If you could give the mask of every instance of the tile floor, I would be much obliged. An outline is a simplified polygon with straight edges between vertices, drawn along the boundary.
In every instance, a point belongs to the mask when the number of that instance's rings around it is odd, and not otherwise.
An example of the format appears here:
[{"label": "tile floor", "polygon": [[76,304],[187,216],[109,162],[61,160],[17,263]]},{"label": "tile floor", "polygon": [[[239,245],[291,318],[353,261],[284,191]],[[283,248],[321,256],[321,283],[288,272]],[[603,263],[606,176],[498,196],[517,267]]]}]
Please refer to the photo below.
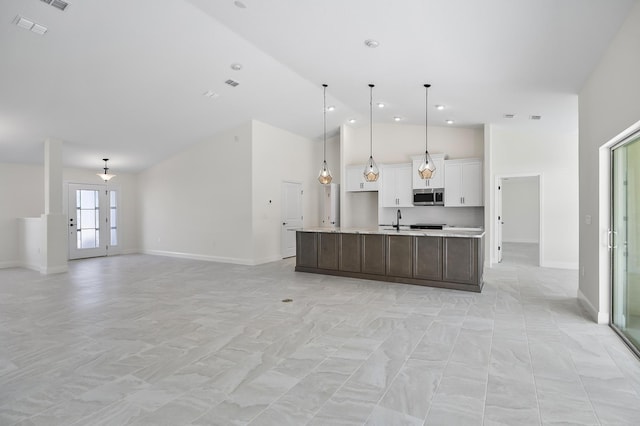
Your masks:
[{"label": "tile floor", "polygon": [[70,262],[68,274],[45,276],[24,269],[0,269],[0,425],[14,425],[452,425],[636,425],[640,424],[640,363],[607,326],[598,326],[586,317],[576,300],[577,274],[573,271],[544,269],[507,261],[487,271],[484,292],[478,294],[293,272],[293,259],[251,267],[140,255],[129,255]]}]

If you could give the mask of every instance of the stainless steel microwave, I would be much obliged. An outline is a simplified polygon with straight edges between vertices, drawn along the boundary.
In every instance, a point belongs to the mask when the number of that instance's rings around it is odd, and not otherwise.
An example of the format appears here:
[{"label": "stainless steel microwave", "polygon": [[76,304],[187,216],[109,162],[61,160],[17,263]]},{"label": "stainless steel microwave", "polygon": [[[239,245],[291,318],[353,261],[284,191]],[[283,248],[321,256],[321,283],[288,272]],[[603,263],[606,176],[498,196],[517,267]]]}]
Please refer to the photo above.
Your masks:
[{"label": "stainless steel microwave", "polygon": [[414,189],[413,194],[413,206],[444,206],[444,188],[425,188],[423,189]]}]

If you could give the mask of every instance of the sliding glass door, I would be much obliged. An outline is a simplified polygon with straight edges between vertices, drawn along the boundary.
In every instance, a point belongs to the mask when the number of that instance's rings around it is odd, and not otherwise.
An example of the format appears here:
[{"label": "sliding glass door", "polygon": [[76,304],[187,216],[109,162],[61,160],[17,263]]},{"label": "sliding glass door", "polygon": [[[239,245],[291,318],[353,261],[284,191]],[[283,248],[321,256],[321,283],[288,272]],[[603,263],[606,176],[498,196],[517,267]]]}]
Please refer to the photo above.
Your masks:
[{"label": "sliding glass door", "polygon": [[640,135],[636,135],[612,149],[612,225],[609,234],[609,244],[612,254],[612,326],[640,353]]}]

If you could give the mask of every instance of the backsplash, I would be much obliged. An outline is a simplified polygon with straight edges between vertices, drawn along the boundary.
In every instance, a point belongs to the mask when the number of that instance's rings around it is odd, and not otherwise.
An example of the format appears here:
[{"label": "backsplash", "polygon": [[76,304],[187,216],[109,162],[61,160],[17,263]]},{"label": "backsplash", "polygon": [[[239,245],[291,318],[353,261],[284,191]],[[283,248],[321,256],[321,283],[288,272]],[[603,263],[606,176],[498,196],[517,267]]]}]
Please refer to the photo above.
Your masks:
[{"label": "backsplash", "polygon": [[[400,221],[401,225],[405,225],[421,223],[445,224],[451,226],[484,227],[484,207],[461,207],[457,208],[437,206],[424,206],[416,207],[400,208],[402,216]],[[381,214],[378,219],[379,224],[389,225],[396,222],[397,208],[383,208],[379,210]]]}]

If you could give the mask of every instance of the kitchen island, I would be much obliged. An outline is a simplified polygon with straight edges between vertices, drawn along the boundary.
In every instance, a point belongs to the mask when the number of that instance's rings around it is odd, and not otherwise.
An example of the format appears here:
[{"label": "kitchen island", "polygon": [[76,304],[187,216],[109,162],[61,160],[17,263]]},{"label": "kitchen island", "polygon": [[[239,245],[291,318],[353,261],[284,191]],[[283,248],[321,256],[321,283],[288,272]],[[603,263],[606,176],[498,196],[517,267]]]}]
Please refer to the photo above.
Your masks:
[{"label": "kitchen island", "polygon": [[428,286],[477,292],[481,291],[483,286],[484,240],[484,231],[470,231],[450,229],[440,230],[399,230],[382,227],[378,228],[309,228],[296,230],[296,271]]}]

